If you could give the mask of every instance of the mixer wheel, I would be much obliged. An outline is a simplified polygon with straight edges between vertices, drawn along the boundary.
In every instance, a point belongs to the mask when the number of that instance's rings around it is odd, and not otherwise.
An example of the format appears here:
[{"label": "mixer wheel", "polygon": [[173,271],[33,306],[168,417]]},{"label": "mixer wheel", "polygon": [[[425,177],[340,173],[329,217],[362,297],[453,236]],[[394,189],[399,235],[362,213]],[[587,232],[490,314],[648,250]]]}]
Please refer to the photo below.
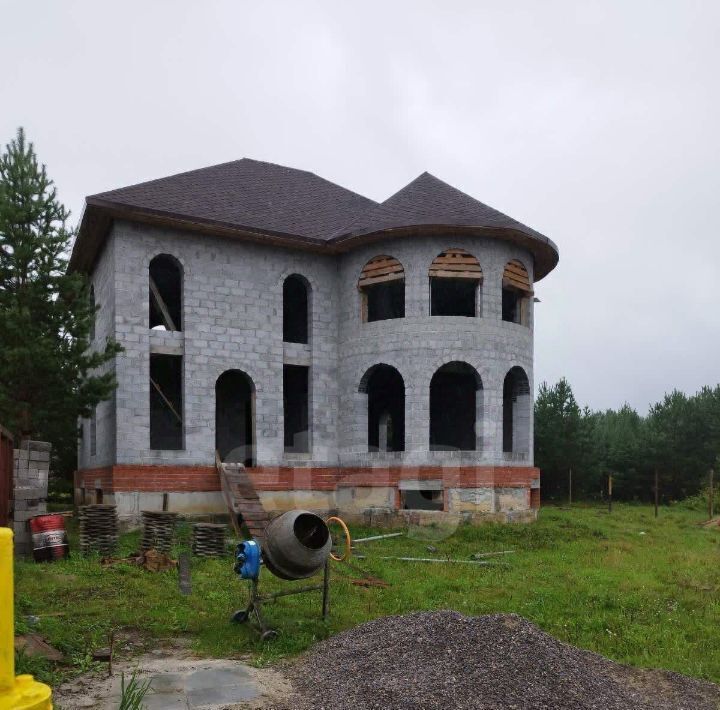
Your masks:
[{"label": "mixer wheel", "polygon": [[248,619],[249,614],[247,610],[243,609],[244,610],[239,610],[234,612],[231,618],[232,622],[240,624],[241,623],[245,623]]},{"label": "mixer wheel", "polygon": [[278,637],[278,632],[272,629],[268,629],[261,634],[261,641],[269,641],[273,640]]}]

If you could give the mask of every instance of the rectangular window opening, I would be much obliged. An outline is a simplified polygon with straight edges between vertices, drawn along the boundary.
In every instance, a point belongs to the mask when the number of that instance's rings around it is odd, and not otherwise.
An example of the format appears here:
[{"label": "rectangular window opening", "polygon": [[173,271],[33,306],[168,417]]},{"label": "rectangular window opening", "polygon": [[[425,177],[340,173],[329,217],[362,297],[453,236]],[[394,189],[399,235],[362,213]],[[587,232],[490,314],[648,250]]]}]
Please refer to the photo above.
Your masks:
[{"label": "rectangular window opening", "polygon": [[310,453],[309,402],[309,366],[284,365],[283,370],[284,439],[284,452],[289,453]]},{"label": "rectangular window opening", "polygon": [[401,509],[406,510],[431,510],[442,511],[444,508],[444,493],[443,489],[410,489],[401,491]]},{"label": "rectangular window opening", "polygon": [[181,450],[184,446],[183,437],[184,433],[183,418],[182,374],[182,356],[158,354],[151,354],[150,359],[150,448],[156,450]]},{"label": "rectangular window opening", "polygon": [[478,281],[474,279],[460,278],[430,277],[431,303],[431,316],[452,316],[475,317],[477,313],[476,301],[477,297]]},{"label": "rectangular window opening", "polygon": [[529,299],[526,293],[516,289],[504,287],[502,290],[502,320],[523,325],[528,325],[528,307]]},{"label": "rectangular window opening", "polygon": [[404,279],[397,279],[390,281],[366,286],[361,289],[361,297],[363,301],[363,321],[370,322],[398,318],[403,318],[405,314],[405,284]]}]

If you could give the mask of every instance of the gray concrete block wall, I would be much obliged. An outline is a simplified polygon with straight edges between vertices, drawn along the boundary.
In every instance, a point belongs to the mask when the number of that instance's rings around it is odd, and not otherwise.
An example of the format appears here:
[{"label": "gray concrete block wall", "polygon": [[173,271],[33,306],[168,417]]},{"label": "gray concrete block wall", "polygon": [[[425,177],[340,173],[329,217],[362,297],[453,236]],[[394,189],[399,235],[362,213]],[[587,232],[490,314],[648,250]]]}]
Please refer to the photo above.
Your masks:
[{"label": "gray concrete block wall", "polygon": [[[107,339],[116,337],[115,318],[115,242],[111,235],[105,244],[90,278],[94,289],[97,310],[95,324],[95,337],[91,347],[96,350],[104,348]],[[115,442],[116,424],[115,418],[116,410],[114,397],[98,404],[96,410],[96,439],[95,456],[91,452],[91,418],[80,420],[82,435],[78,444],[78,465],[80,469],[101,467],[113,464],[116,458]],[[103,366],[103,372],[112,371],[115,367],[115,361],[110,361]]]},{"label": "gray concrete block wall", "polygon": [[[298,460],[283,452],[282,375],[284,352],[282,337],[282,287],[285,278],[294,272],[303,275],[311,285],[311,325],[309,351],[299,355],[311,361],[312,453],[300,459],[301,465],[331,465],[336,462],[337,356],[336,285],[337,269],[334,257],[147,227],[120,222],[113,229],[116,250],[116,336],[126,349],[117,359],[117,463],[210,464],[215,458],[215,381],[225,370],[240,369],[252,379],[255,389],[256,456],[258,465],[275,465]],[[149,448],[149,353],[171,345],[184,353],[184,393],[185,448],[181,451],[154,451]],[[183,334],[164,333],[148,329],[148,264],[154,256],[165,253],[174,256],[183,267]],[[288,363],[297,362],[300,347],[289,348]]]},{"label": "gray concrete block wall", "polygon": [[49,442],[23,441],[18,449],[14,449],[13,456],[14,466],[13,479],[12,523],[14,536],[14,550],[16,555],[29,555],[32,551],[32,541],[28,521],[33,517],[47,512],[47,495],[51,448]]},{"label": "gray concrete block wall", "polygon": [[[502,453],[502,391],[504,377],[513,365],[523,367],[533,388],[533,304],[529,308],[530,327],[501,321],[501,285],[504,266],[511,258],[521,259],[533,279],[531,254],[510,243],[486,237],[408,237],[374,242],[337,257],[118,221],[93,277],[98,298],[108,286],[114,293],[113,309],[97,319],[112,318],[109,328],[126,350],[115,361],[119,386],[113,401],[106,404],[114,413],[98,421],[98,457],[81,456],[81,469],[104,462],[124,464],[210,464],[215,458],[215,381],[225,370],[240,369],[252,378],[256,393],[256,456],[258,465],[334,466],[394,463],[452,465],[532,465],[532,396],[528,397],[529,447],[525,456]],[[429,382],[440,365],[457,360],[473,365],[482,378],[481,450],[472,452],[429,452]],[[406,385],[406,451],[402,453],[367,453],[367,396],[357,391],[362,375],[377,362],[396,366]],[[178,451],[154,451],[149,448],[149,353],[184,354],[184,395],[185,447]],[[465,249],[479,258],[484,278],[480,293],[481,317],[430,317],[428,267],[438,254],[451,246]],[[380,254],[392,255],[404,265],[406,280],[406,318],[362,324],[357,279],[366,261]],[[148,330],[148,265],[157,254],[172,254],[183,267],[183,333]],[[286,455],[283,451],[282,364],[311,364],[311,455]],[[282,283],[293,272],[304,276],[311,285],[311,334],[309,346],[282,343]]]}]

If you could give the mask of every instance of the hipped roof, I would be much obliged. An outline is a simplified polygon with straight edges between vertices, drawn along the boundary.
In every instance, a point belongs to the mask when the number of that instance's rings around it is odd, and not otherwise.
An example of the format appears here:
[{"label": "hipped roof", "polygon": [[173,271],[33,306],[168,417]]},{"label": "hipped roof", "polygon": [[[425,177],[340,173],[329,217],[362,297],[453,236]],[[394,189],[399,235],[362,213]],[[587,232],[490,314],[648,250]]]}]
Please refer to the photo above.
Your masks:
[{"label": "hipped roof", "polygon": [[122,219],[318,251],[344,252],[359,244],[389,236],[409,236],[422,233],[477,233],[516,243],[531,251],[535,259],[535,280],[542,278],[558,263],[558,249],[547,237],[425,172],[383,203],[378,203],[309,172],[245,158],[240,160],[188,172],[98,194],[88,197],[79,232],[70,261],[70,269],[90,270],[104,242],[113,219]]}]

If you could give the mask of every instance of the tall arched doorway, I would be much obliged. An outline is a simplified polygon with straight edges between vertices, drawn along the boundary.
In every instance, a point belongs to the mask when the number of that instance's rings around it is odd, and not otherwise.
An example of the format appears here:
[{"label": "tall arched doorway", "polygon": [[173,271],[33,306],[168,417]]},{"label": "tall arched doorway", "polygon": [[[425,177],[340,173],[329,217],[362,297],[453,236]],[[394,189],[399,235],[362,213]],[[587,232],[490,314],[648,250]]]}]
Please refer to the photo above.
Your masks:
[{"label": "tall arched doorway", "polygon": [[368,450],[385,452],[404,451],[405,447],[405,386],[402,376],[394,367],[384,364],[378,364],[369,369],[363,377],[359,389],[367,395]]},{"label": "tall arched doorway", "polygon": [[220,375],[215,385],[216,399],[216,449],[222,461],[232,463],[242,463],[247,466],[253,466],[255,462],[255,388],[252,379],[245,373],[239,370],[229,370]]},{"label": "tall arched doorway", "polygon": [[529,453],[531,401],[529,382],[527,375],[521,367],[515,366],[505,376],[503,391],[503,452],[524,455]]},{"label": "tall arched doorway", "polygon": [[476,370],[465,362],[452,362],[444,365],[435,372],[430,383],[430,450],[453,450],[472,451],[480,449],[479,439],[482,399],[482,381]]}]

